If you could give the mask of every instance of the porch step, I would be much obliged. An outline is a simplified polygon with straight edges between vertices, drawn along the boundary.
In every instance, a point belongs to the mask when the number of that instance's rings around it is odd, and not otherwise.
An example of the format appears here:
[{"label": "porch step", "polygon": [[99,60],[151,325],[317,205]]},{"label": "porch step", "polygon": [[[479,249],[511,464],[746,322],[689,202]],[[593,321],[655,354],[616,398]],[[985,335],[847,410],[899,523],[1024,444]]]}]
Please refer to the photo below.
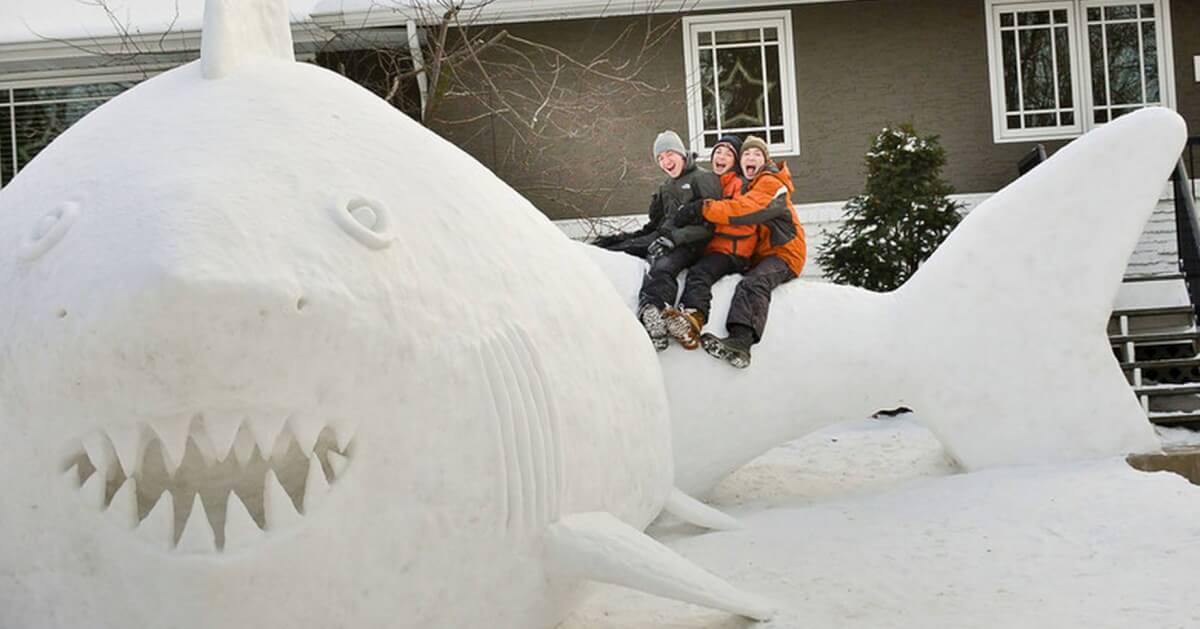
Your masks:
[{"label": "porch step", "polygon": [[1147,414],[1151,422],[1157,425],[1168,426],[1173,426],[1200,423],[1200,411],[1196,411],[1158,412],[1152,411]]},{"label": "porch step", "polygon": [[1139,333],[1124,335],[1110,335],[1110,344],[1117,345],[1131,342],[1144,344],[1153,343],[1164,343],[1200,340],[1200,330],[1192,329],[1176,332],[1161,332]]},{"label": "porch step", "polygon": [[1160,397],[1167,396],[1187,395],[1200,394],[1200,383],[1190,383],[1186,384],[1169,384],[1136,386],[1132,388],[1137,395],[1143,395]]}]

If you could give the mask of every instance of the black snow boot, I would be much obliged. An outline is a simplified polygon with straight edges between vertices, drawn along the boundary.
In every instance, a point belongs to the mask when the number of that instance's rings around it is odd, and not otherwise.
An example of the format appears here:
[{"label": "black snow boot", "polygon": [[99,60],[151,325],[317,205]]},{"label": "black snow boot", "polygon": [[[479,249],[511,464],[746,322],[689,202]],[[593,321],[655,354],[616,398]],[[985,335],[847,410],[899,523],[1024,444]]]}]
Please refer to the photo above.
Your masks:
[{"label": "black snow boot", "polygon": [[709,333],[702,334],[700,341],[701,345],[707,353],[716,358],[724,360],[735,368],[744,369],[748,367],[751,359],[750,348],[753,343],[753,331],[742,326],[732,326],[729,337],[721,338]]},{"label": "black snow boot", "polygon": [[669,340],[666,322],[663,316],[662,310],[658,307],[651,305],[645,305],[640,309],[638,317],[651,340],[654,347],[657,351],[663,351],[668,348]]}]

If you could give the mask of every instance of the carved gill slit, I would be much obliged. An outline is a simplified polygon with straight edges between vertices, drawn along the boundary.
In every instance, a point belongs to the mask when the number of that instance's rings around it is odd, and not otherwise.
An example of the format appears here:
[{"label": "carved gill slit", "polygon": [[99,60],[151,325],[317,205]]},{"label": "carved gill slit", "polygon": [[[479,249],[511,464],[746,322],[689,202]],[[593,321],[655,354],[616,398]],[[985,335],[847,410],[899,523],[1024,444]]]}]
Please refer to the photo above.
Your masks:
[{"label": "carved gill slit", "polygon": [[225,552],[250,546],[266,535],[286,528],[314,512],[336,482],[344,476],[354,455],[355,423],[284,414],[209,413],[99,429],[68,445],[61,466],[67,486],[78,491],[84,502],[114,522],[161,549],[190,554]]},{"label": "carved gill slit", "polygon": [[503,357],[508,367],[505,373],[510,375],[514,385],[513,391],[518,394],[520,435],[524,454],[522,463],[530,469],[528,478],[532,485],[532,498],[527,506],[527,516],[533,524],[542,525],[548,522],[545,506],[546,502],[547,478],[545,441],[542,437],[541,421],[537,413],[537,407],[533,401],[529,381],[529,373],[517,359],[512,330],[506,330],[504,335],[499,339]]},{"label": "carved gill slit", "polygon": [[531,392],[530,399],[535,409],[535,416],[542,441],[543,465],[546,480],[544,510],[544,517],[547,522],[557,521],[561,513],[562,447],[559,437],[558,418],[553,406],[546,394],[545,376],[534,347],[526,332],[520,328],[514,328],[516,336],[513,344],[516,349]]},{"label": "carved gill slit", "polygon": [[501,367],[495,353],[494,343],[488,342],[482,345],[481,351],[497,424],[499,428],[501,460],[503,464],[505,496],[503,511],[505,529],[511,531],[521,527],[522,482],[512,416],[512,406],[506,389]]},{"label": "carved gill slit", "polygon": [[523,521],[530,527],[537,526],[537,481],[526,408],[517,379],[518,375],[508,356],[510,351],[504,338],[500,337],[493,339],[498,361],[510,403],[512,424],[516,442],[515,457],[519,465],[523,500],[520,506]]}]

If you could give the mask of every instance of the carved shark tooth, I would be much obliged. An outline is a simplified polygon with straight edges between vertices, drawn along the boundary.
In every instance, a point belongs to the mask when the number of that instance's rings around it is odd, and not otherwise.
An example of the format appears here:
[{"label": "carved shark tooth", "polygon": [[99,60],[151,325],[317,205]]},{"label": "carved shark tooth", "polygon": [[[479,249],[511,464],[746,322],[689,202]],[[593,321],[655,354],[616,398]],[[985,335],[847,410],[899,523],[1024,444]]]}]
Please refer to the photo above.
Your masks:
[{"label": "carved shark tooth", "polygon": [[84,482],[80,489],[85,504],[98,509],[103,509],[106,496],[107,480],[98,469]]},{"label": "carved shark tooth", "polygon": [[126,476],[132,477],[141,471],[145,442],[142,429],[137,425],[108,428],[107,434],[122,468]]},{"label": "carved shark tooth", "polygon": [[248,547],[259,541],[264,535],[239,496],[234,492],[230,492],[227,501],[225,524],[224,550],[228,551]]},{"label": "carved shark tooth", "polygon": [[324,422],[315,416],[303,415],[294,415],[288,418],[288,427],[298,443],[303,454],[308,455],[312,452],[324,427]]},{"label": "carved shark tooth", "polygon": [[337,442],[338,450],[345,452],[349,444],[355,436],[358,428],[358,419],[342,418],[331,423]]},{"label": "carved shark tooth", "polygon": [[112,521],[128,529],[134,529],[138,524],[137,485],[135,478],[128,478],[115,494],[105,514]]},{"label": "carved shark tooth", "polygon": [[215,535],[198,492],[194,497],[192,508],[189,516],[185,524],[176,549],[179,552],[190,554],[207,554],[216,552]]},{"label": "carved shark tooth", "polygon": [[327,459],[330,465],[333,476],[333,481],[341,478],[349,463],[348,458],[334,451],[330,450],[327,454]]},{"label": "carved shark tooth", "polygon": [[286,457],[293,441],[292,437],[288,429],[284,429],[279,433],[271,450],[270,459],[277,461],[283,461]]},{"label": "carved shark tooth", "polygon": [[113,474],[116,462],[116,454],[107,436],[102,432],[96,430],[83,439],[83,446],[89,459],[101,477],[107,479]]},{"label": "carved shark tooth", "polygon": [[203,418],[203,424],[204,432],[220,460],[224,460],[228,458],[243,422],[243,416],[239,415],[216,414],[206,413]]},{"label": "carved shark tooth", "polygon": [[85,451],[83,446],[82,439],[75,438],[69,441],[58,451],[58,462],[60,468],[71,468],[76,466],[79,455]]},{"label": "carved shark tooth", "polygon": [[218,461],[219,457],[217,450],[215,446],[209,437],[205,425],[206,419],[202,416],[197,416],[191,421],[189,433],[190,438],[202,460],[206,466],[212,466]]},{"label": "carved shark tooth", "polygon": [[256,447],[255,440],[248,426],[249,425],[242,425],[236,436],[232,449],[234,455],[239,463],[243,466],[247,465],[253,456]]},{"label": "carved shark tooth", "polygon": [[305,483],[303,502],[304,515],[309,515],[325,496],[330,487],[320,462],[315,453],[309,455],[309,465]]},{"label": "carved shark tooth", "polygon": [[78,490],[80,487],[79,475],[80,473],[78,464],[72,464],[62,475],[63,481],[68,487],[74,490]]},{"label": "carved shark tooth", "polygon": [[152,427],[160,441],[166,467],[168,474],[173,476],[183,462],[190,430],[191,418],[181,421],[175,417]]},{"label": "carved shark tooth", "polygon": [[174,545],[174,502],[173,495],[169,492],[164,492],[146,518],[141,521],[136,530],[137,535],[161,549],[168,550]]},{"label": "carved shark tooth", "polygon": [[251,417],[247,424],[260,452],[266,457],[273,451],[276,442],[286,422],[286,416],[268,416]]},{"label": "carved shark tooth", "polygon": [[284,488],[280,483],[273,470],[267,470],[263,495],[266,531],[272,531],[281,529],[303,518],[297,511],[294,504]]}]

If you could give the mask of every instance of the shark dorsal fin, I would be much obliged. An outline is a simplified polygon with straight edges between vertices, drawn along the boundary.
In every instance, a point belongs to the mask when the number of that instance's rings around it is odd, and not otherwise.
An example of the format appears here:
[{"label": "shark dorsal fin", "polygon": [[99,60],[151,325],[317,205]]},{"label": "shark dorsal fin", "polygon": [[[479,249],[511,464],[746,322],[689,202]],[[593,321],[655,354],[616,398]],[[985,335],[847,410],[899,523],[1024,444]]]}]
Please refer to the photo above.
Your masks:
[{"label": "shark dorsal fin", "polygon": [[295,61],[288,9],[287,0],[206,0],[201,49],[202,75],[209,80],[222,78],[248,62],[264,58],[287,61]]}]

